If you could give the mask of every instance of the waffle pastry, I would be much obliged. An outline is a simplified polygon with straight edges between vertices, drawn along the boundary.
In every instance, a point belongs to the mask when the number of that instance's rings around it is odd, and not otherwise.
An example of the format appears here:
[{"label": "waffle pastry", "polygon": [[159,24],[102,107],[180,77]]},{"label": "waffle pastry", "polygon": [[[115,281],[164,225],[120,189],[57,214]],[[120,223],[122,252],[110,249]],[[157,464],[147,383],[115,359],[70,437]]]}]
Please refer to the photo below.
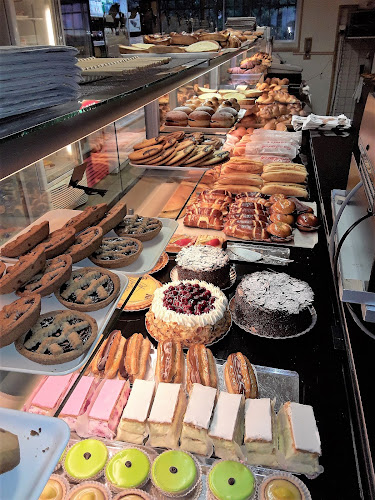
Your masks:
[{"label": "waffle pastry", "polygon": [[97,226],[101,227],[103,231],[103,235],[107,234],[108,232],[119,224],[127,214],[127,207],[125,202],[120,201],[111,209],[110,209],[101,221],[97,223]]},{"label": "waffle pastry", "polygon": [[74,263],[78,262],[87,257],[88,257],[96,250],[100,247],[103,237],[103,232],[102,228],[95,226],[87,228],[83,231],[77,236],[75,241],[65,252],[66,254],[71,256],[73,264]]},{"label": "waffle pastry", "polygon": [[50,259],[56,256],[64,253],[73,244],[75,240],[76,230],[72,227],[70,228],[64,228],[53,232],[41,243],[33,250],[41,249],[45,251],[46,259]]},{"label": "waffle pastry", "polygon": [[138,240],[133,238],[119,237],[113,237],[103,238],[101,246],[89,257],[92,262],[97,265],[106,268],[120,268],[131,264],[137,260],[143,248],[142,243]]},{"label": "waffle pastry", "polygon": [[64,228],[69,228],[73,227],[76,231],[78,233],[90,226],[94,225],[101,220],[104,216],[107,210],[107,204],[105,203],[87,207],[80,213],[71,219],[65,224]]},{"label": "waffle pastry", "polygon": [[17,257],[29,251],[42,241],[48,236],[49,232],[49,222],[47,221],[42,222],[42,223],[34,225],[26,232],[22,234],[15,239],[4,245],[1,250],[1,255],[8,257]]},{"label": "waffle pastry", "polygon": [[44,251],[41,249],[35,249],[30,253],[20,257],[16,264],[7,268],[7,273],[0,278],[0,295],[13,292],[26,283],[36,274],[40,272],[44,267],[46,262],[46,257]]},{"label": "waffle pastry", "polygon": [[39,316],[41,308],[41,297],[37,293],[26,297],[21,298],[8,305],[4,306],[0,313],[0,348],[10,344],[15,341],[19,337],[28,331],[36,322]]},{"label": "waffle pastry", "polygon": [[15,344],[16,348],[20,354],[37,363],[48,365],[64,363],[75,359],[88,350],[96,338],[98,328],[95,320],[88,315],[82,312],[67,310],[49,311],[40,316],[36,323],[23,335],[18,338]]},{"label": "waffle pastry", "polygon": [[141,216],[137,214],[125,217],[120,225],[115,228],[115,232],[122,237],[132,237],[137,239],[140,241],[148,241],[152,239],[158,235],[162,228],[162,223],[159,219]]},{"label": "waffle pastry", "polygon": [[27,283],[18,289],[16,293],[21,296],[26,296],[37,293],[43,297],[49,295],[58,289],[70,277],[72,270],[72,260],[70,256],[66,255],[61,255],[47,261],[45,268],[41,272],[36,275]]},{"label": "waffle pastry", "polygon": [[68,280],[62,284],[59,290],[54,293],[61,304],[70,309],[81,311],[94,311],[105,307],[118,297],[120,290],[120,281],[118,276],[113,272],[95,267],[85,267],[74,270]]}]

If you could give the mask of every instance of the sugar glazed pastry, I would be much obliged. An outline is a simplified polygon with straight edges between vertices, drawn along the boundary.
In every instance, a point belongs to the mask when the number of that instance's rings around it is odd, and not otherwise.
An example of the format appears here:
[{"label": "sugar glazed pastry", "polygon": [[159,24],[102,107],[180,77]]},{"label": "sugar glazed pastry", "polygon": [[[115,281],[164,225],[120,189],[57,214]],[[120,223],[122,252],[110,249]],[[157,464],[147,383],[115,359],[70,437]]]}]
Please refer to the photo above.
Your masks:
[{"label": "sugar glazed pastry", "polygon": [[244,394],[245,399],[250,398],[254,399],[258,397],[258,386],[255,372],[248,358],[240,352],[229,354],[224,370],[225,384],[228,392],[235,394]]},{"label": "sugar glazed pastry", "polygon": [[195,344],[188,349],[186,360],[187,365],[186,386],[187,390],[189,393],[194,383],[196,383],[215,388],[218,386],[218,378],[215,360],[210,349],[206,348],[203,344]]},{"label": "sugar glazed pastry", "polygon": [[123,348],[119,366],[119,378],[128,379],[132,383],[137,379],[144,379],[150,359],[151,343],[148,338],[144,338],[141,333],[135,333],[127,340]]},{"label": "sugar glazed pastry", "polygon": [[117,375],[122,357],[124,347],[126,343],[126,339],[122,335],[120,330],[114,330],[103,343],[97,352],[89,366],[89,373],[97,377],[104,378],[113,378]]},{"label": "sugar glazed pastry", "polygon": [[207,344],[223,335],[229,329],[231,322],[231,317],[227,308],[228,302],[226,297],[220,289],[208,283],[196,280],[189,281],[178,281],[166,284],[154,292],[154,297],[150,309],[146,315],[146,326],[150,334],[158,341],[169,339],[181,342],[184,347],[189,347],[197,343]]},{"label": "sugar glazed pastry", "polygon": [[157,358],[155,370],[155,378],[158,382],[173,383],[182,383],[184,377],[185,367],[185,360],[181,343],[173,340],[165,340],[158,343],[157,352]]}]

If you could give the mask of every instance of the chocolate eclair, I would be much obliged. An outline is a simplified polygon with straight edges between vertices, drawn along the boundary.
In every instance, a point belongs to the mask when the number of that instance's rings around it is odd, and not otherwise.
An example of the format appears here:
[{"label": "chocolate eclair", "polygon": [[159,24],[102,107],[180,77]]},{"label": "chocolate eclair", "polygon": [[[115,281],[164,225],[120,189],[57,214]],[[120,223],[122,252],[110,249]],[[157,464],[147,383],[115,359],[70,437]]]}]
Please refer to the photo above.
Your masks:
[{"label": "chocolate eclair", "polygon": [[120,330],[114,330],[103,343],[90,365],[90,367],[92,374],[104,378],[114,378],[118,371],[123,350],[126,340],[122,335]]},{"label": "chocolate eclair", "polygon": [[258,397],[258,386],[256,376],[253,368],[247,357],[240,352],[229,354],[224,370],[225,381],[226,387],[229,393],[238,394],[243,394],[247,400],[249,398],[253,399]]},{"label": "chocolate eclair", "polygon": [[183,379],[184,367],[184,358],[182,346],[180,342],[175,342],[171,340],[167,340],[159,342],[157,350],[157,359],[155,371],[155,377],[159,382],[172,383],[181,383]]},{"label": "chocolate eclair", "polygon": [[188,393],[195,382],[206,386],[217,388],[218,382],[217,372],[215,360],[210,349],[206,348],[203,344],[196,344],[189,348],[186,359],[187,365],[187,377],[186,384]]}]

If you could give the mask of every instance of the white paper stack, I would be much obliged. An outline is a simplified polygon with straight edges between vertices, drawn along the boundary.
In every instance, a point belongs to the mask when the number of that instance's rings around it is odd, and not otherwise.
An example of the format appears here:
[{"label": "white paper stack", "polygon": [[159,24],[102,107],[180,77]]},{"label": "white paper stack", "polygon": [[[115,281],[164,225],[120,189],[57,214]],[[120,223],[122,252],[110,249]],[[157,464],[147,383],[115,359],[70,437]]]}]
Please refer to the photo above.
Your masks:
[{"label": "white paper stack", "polygon": [[256,29],[256,18],[254,17],[228,17],[226,21],[226,28],[230,28],[234,30],[238,30],[242,31],[251,30],[255,31]]},{"label": "white paper stack", "polygon": [[342,114],[336,117],[330,116],[319,116],[311,113],[308,117],[303,117],[296,115],[292,115],[292,125],[295,130],[306,130],[310,129],[329,130],[333,129],[338,127],[344,129],[349,129],[351,126],[351,120]]},{"label": "white paper stack", "polygon": [[79,98],[79,83],[81,79],[81,70],[76,65],[76,56],[78,52],[74,47],[60,46],[37,46],[29,47],[8,46],[0,48],[0,118],[3,118],[64,103]]}]

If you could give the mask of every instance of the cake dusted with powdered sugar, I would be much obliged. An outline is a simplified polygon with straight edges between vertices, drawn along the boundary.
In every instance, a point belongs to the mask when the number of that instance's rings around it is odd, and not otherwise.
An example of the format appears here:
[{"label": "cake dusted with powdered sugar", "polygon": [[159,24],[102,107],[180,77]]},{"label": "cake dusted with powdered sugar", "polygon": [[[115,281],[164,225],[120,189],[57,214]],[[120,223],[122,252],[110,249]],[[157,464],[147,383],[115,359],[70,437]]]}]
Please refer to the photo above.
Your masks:
[{"label": "cake dusted with powdered sugar", "polygon": [[184,280],[196,279],[210,283],[221,288],[229,286],[230,279],[229,275],[230,271],[229,258],[228,254],[220,248],[209,246],[192,246],[183,248],[178,254],[176,259],[178,275],[179,279]]}]

